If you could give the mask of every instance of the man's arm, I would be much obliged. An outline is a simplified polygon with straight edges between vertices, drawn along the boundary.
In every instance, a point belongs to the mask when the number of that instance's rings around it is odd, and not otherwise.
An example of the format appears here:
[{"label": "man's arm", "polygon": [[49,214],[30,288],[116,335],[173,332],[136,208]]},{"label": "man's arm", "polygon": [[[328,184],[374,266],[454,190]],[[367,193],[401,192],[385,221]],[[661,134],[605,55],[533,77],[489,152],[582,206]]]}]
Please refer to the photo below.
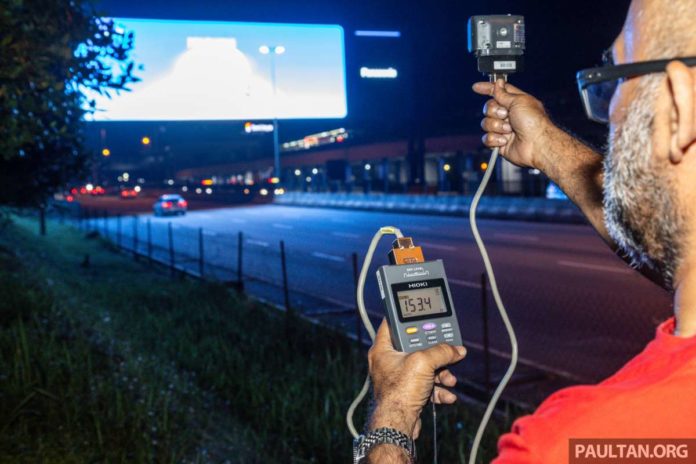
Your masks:
[{"label": "man's arm", "polygon": [[598,153],[571,135],[549,122],[548,126],[544,128],[545,135],[541,138],[546,143],[538,148],[538,168],[563,190],[572,202],[579,207],[590,223],[602,238],[615,251],[616,245],[609,235],[604,222],[603,209],[603,157]]},{"label": "man's arm", "polygon": [[[615,253],[619,251],[617,245],[610,236],[605,226],[603,208],[603,156],[557,126],[551,121],[539,100],[512,85],[500,80],[494,84],[485,82],[475,83],[473,89],[476,93],[493,97],[484,106],[484,118],[481,125],[486,133],[482,139],[487,147],[500,149],[500,153],[511,162],[519,166],[539,169],[563,190],[572,202],[577,205],[600,236]],[[665,288],[665,282],[661,275],[645,266],[637,270],[657,285]],[[629,257],[619,253],[620,258],[627,262]]]},{"label": "man's arm", "polygon": [[483,82],[474,85],[474,92],[493,97],[484,106],[484,118],[481,125],[486,133],[482,140],[487,147],[500,149],[500,153],[511,162],[519,166],[539,169],[561,188],[580,209],[600,235],[614,250],[616,246],[608,234],[603,219],[602,156],[552,123],[540,100],[499,79],[495,84]]}]

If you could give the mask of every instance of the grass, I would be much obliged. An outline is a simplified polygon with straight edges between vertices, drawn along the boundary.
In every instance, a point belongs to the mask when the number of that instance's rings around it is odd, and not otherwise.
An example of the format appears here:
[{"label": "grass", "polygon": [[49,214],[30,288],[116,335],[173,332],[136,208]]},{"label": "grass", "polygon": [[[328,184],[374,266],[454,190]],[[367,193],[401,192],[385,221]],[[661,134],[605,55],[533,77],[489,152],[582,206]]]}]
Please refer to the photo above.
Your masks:
[{"label": "grass", "polygon": [[[366,370],[365,353],[352,342],[335,333],[233,293],[221,285],[173,278],[117,252],[99,237],[87,238],[73,228],[50,224],[48,237],[37,237],[34,221],[14,216],[13,223],[0,228],[0,398],[0,462],[172,462],[309,463],[350,462],[351,438],[344,424],[344,413],[361,384]],[[462,405],[439,409],[440,462],[464,462],[480,412]],[[418,444],[423,463],[431,456],[428,414],[424,414],[424,433]],[[494,454],[496,427],[488,432],[482,455],[486,463]],[[80,266],[87,254],[90,266]],[[364,409],[357,422],[364,422]]]}]

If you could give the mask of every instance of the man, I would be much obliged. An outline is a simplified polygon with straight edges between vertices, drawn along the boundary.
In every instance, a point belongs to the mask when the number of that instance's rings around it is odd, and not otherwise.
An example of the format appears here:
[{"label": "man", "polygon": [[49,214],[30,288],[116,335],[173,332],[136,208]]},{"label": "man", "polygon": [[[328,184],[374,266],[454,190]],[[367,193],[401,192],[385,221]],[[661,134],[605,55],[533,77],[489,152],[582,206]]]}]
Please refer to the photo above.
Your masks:
[{"label": "man", "polygon": [[[532,415],[518,419],[510,432],[499,439],[497,463],[559,463],[568,461],[570,438],[696,438],[696,247],[690,246],[696,239],[696,60],[674,60],[696,55],[696,0],[633,0],[622,31],[611,49],[614,64],[646,62],[635,69],[608,67],[599,80],[594,72],[584,76],[586,110],[593,119],[610,122],[609,152],[605,158],[552,124],[539,100],[508,84],[475,83],[474,92],[493,97],[484,105],[484,142],[488,147],[499,147],[502,155],[517,165],[540,169],[568,195],[612,248],[622,250],[634,265],[655,274],[674,294],[674,317],[659,326],[655,340],[613,376],[597,385],[566,388],[549,397]],[[383,322],[368,357],[373,382],[375,407],[367,429],[391,428],[414,438],[418,433],[420,411],[432,396],[436,403],[453,403],[457,398],[445,388],[455,385],[457,379],[443,367],[464,359],[465,348],[442,345],[409,356],[392,348],[388,326]],[[384,444],[374,447],[368,456],[369,462],[382,464],[410,462],[406,451],[397,445]],[[611,90],[602,100],[598,85]],[[668,65],[653,62],[660,59],[670,60]]]}]

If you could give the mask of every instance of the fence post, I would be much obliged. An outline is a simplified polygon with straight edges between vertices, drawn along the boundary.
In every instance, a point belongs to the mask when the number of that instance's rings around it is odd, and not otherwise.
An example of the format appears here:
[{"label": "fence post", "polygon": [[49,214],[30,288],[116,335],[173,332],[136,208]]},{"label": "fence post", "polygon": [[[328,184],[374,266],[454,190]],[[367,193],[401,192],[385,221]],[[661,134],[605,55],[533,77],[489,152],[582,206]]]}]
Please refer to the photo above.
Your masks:
[{"label": "fence post", "polygon": [[487,276],[484,271],[481,275],[481,291],[482,313],[483,347],[484,345],[484,365],[485,387],[487,392],[490,392],[491,386],[490,355],[489,332],[488,307],[487,294]]},{"label": "fence post", "polygon": [[358,267],[358,256],[356,252],[352,252],[353,281],[354,279],[354,296],[356,304],[356,337],[359,345],[362,345],[362,331],[363,327],[362,320],[360,313],[357,306],[357,294],[359,274]]},{"label": "fence post", "polygon": [[237,258],[238,256],[237,271],[237,284],[239,293],[244,291],[243,274],[243,232],[240,231],[238,234],[238,253]]},{"label": "fence post", "polygon": [[174,253],[173,234],[173,230],[171,220],[168,224],[168,235],[169,255],[170,267],[171,275],[174,276],[175,272],[175,257]]},{"label": "fence post", "polygon": [[151,222],[149,218],[147,220],[147,253],[148,259],[150,264],[152,264],[152,241],[151,226]]},{"label": "fence post", "polygon": [[204,245],[203,230],[200,226],[198,230],[199,250],[199,274],[201,278],[204,278],[205,265],[204,256]]},{"label": "fence post", "polygon": [[138,255],[138,216],[134,215],[133,216],[133,254],[135,260],[136,258],[137,261]]},{"label": "fence post", "polygon": [[117,245],[120,249],[121,248],[122,236],[122,227],[121,214],[117,214]]},{"label": "fence post", "polygon": [[286,258],[284,241],[281,239],[280,244],[281,263],[283,283],[284,299],[286,311],[289,314],[291,310],[289,298],[289,294],[287,274]]}]

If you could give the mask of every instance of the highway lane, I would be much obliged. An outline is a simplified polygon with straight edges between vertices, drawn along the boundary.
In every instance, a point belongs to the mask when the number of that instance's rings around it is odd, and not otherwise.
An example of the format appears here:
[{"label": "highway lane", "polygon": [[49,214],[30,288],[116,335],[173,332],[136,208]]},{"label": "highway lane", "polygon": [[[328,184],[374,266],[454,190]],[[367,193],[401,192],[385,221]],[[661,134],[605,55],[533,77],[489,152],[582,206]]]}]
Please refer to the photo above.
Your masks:
[{"label": "highway lane", "polygon": [[[668,295],[635,272],[613,254],[588,226],[481,220],[479,226],[492,258],[502,295],[517,331],[523,358],[557,372],[567,372],[580,381],[596,381],[611,373],[639,351],[652,336],[656,323],[669,316],[671,303]],[[278,241],[284,240],[288,256],[288,274],[291,287],[308,291],[346,307],[353,307],[353,279],[350,253],[357,252],[361,260],[374,232],[382,225],[395,225],[422,246],[427,259],[444,259],[464,337],[471,343],[480,344],[482,339],[481,294],[480,285],[483,266],[466,218],[265,205],[192,212],[183,217],[165,218],[148,217],[152,223],[153,242],[163,245],[167,242],[165,223],[172,222],[177,249],[188,248],[191,255],[197,256],[197,227],[205,230],[206,259],[221,264],[235,263],[235,236],[239,230],[245,233],[244,254],[244,271],[279,282]],[[502,352],[510,350],[507,338],[497,313],[490,307],[492,347]],[[369,278],[366,293],[368,305],[375,314],[381,310],[375,280]],[[384,240],[373,267],[386,263],[389,240]],[[139,234],[145,236],[141,220]]]}]

